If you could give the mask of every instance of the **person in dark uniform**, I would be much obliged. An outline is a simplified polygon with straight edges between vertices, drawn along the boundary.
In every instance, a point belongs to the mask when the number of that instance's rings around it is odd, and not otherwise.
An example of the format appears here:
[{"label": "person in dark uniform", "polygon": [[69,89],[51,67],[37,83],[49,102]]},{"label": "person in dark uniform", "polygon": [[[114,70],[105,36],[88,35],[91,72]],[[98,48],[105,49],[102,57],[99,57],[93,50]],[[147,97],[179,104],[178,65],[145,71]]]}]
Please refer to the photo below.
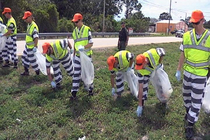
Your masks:
[{"label": "person in dark uniform", "polygon": [[121,27],[121,30],[119,32],[118,47],[119,51],[121,50],[125,50],[128,43],[128,40],[129,38],[127,29],[125,28],[125,24],[123,21],[121,24],[122,29]]}]

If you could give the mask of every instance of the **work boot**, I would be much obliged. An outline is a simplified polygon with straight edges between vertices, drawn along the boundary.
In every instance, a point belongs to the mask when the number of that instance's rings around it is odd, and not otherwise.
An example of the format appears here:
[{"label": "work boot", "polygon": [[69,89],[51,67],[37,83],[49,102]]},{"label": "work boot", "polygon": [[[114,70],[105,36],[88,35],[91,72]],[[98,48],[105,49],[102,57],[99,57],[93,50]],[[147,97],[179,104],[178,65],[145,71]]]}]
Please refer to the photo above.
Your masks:
[{"label": "work boot", "polygon": [[39,69],[35,71],[37,76],[38,75],[40,74],[40,70]]},{"label": "work boot", "polygon": [[24,71],[22,74],[21,72],[21,76],[29,76],[29,72]]},{"label": "work boot", "polygon": [[187,140],[188,138],[188,140],[192,138],[194,135],[194,133],[193,126],[187,126],[185,129],[185,135]]},{"label": "work boot", "polygon": [[22,74],[21,72],[21,76],[29,76],[29,72],[27,67],[24,67],[24,71],[25,70]]},{"label": "work boot", "polygon": [[17,69],[17,62],[14,62],[14,67],[13,68]]},{"label": "work boot", "polygon": [[61,89],[61,84],[59,83],[57,83],[56,86],[57,89]]},{"label": "work boot", "polygon": [[9,61],[6,61],[4,65],[2,66],[5,67],[10,67]]},{"label": "work boot", "polygon": [[93,90],[89,90],[89,92],[88,96],[93,96]]},{"label": "work boot", "polygon": [[71,102],[72,101],[77,99],[76,94],[78,92],[74,91],[73,91],[71,92],[72,96],[70,98]]},{"label": "work boot", "polygon": [[3,63],[3,59],[4,58],[0,57],[0,63]]}]

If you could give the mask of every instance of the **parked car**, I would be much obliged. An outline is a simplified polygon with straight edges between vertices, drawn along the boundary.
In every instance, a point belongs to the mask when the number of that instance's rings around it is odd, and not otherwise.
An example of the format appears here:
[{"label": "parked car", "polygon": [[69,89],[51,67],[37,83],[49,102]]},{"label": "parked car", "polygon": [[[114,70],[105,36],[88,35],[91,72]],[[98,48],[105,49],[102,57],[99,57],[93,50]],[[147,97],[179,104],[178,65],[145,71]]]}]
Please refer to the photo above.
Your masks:
[{"label": "parked car", "polygon": [[175,37],[181,37],[182,39],[184,32],[183,30],[179,30],[175,33]]},{"label": "parked car", "polygon": [[173,35],[177,32],[176,28],[174,31],[171,31],[172,36]]}]

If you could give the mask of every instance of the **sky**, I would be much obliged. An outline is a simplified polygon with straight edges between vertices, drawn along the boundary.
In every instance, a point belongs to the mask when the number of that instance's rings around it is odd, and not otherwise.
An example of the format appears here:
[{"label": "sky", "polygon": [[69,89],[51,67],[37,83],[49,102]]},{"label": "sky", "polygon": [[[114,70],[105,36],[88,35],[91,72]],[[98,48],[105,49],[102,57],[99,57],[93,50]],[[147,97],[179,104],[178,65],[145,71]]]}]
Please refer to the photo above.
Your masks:
[{"label": "sky", "polygon": [[[144,0],[139,0],[142,6],[141,10],[145,17],[155,18],[158,19],[160,14],[164,12],[165,12],[169,13],[170,3],[170,1],[171,1],[171,13],[173,20],[178,20],[183,19],[187,16],[191,16],[192,11],[197,10],[201,10],[203,13],[206,20],[209,21],[210,19],[210,0]],[[121,18],[117,18],[115,19],[119,20],[124,17],[124,12],[123,12],[118,16],[121,16]]]}]

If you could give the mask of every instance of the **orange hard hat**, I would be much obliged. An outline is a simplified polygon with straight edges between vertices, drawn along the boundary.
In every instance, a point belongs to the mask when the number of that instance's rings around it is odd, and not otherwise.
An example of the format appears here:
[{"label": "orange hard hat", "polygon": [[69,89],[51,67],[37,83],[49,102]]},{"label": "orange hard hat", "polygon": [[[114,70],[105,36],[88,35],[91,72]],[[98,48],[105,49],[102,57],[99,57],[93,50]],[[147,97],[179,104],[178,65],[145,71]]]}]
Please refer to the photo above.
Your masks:
[{"label": "orange hard hat", "polygon": [[109,58],[108,56],[107,63],[110,71],[111,70],[114,68],[114,64],[116,61],[116,60],[114,56],[110,56]]},{"label": "orange hard hat", "polygon": [[136,61],[135,69],[138,70],[139,70],[143,68],[143,65],[146,59],[146,58],[143,54],[139,54],[138,56],[137,54]]},{"label": "orange hard hat", "polygon": [[23,14],[25,15],[21,18],[25,20],[26,19],[31,16],[32,16],[32,13],[29,11],[27,11]]},{"label": "orange hard hat", "polygon": [[83,18],[82,14],[78,13],[76,13],[73,18],[72,21],[75,22],[79,20],[82,20]]},{"label": "orange hard hat", "polygon": [[199,10],[196,10],[192,12],[191,18],[189,22],[197,23],[198,22],[202,19],[204,18],[203,12]]},{"label": "orange hard hat", "polygon": [[43,50],[43,54],[46,54],[48,50],[49,46],[50,48],[50,43],[46,42],[42,45]]},{"label": "orange hard hat", "polygon": [[5,7],[3,12],[1,13],[3,14],[7,13],[11,13],[13,11],[10,9],[11,8]]}]

